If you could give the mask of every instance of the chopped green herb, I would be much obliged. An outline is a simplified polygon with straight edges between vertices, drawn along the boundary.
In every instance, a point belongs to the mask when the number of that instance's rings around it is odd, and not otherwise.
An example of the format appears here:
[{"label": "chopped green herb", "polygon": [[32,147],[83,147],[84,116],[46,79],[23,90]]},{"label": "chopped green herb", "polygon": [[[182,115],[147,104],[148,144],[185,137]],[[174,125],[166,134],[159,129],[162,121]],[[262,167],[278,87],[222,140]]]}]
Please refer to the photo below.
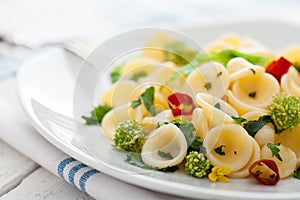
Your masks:
[{"label": "chopped green herb", "polygon": [[112,108],[108,106],[102,105],[97,106],[99,107],[94,108],[94,110],[90,112],[91,116],[82,116],[82,117],[85,121],[86,125],[95,125],[99,124],[101,125],[103,117],[104,117],[106,113],[110,111]]},{"label": "chopped green herb", "polygon": [[250,136],[254,137],[259,130],[268,123],[272,123],[272,120],[270,116],[268,115],[264,115],[258,118],[260,119],[257,120],[252,120],[245,123],[244,124],[243,126]]},{"label": "chopped green herb", "polygon": [[147,88],[144,93],[143,93],[139,96],[138,100],[136,100],[131,103],[131,107],[134,108],[136,108],[141,105],[142,101],[144,103],[145,107],[150,114],[151,116],[155,116],[156,114],[155,108],[153,104],[154,100],[154,87],[152,86],[148,88]]},{"label": "chopped green herb", "polygon": [[130,152],[127,156],[125,160],[125,162],[126,162],[132,165],[139,167],[143,169],[156,170],[164,172],[174,172],[179,169],[177,166],[173,166],[160,169],[153,167],[150,166],[146,164],[142,161],[141,153],[136,153]]},{"label": "chopped green herb", "polygon": [[249,97],[254,98],[255,98],[256,94],[256,92],[252,92],[248,94]]},{"label": "chopped green herb", "polygon": [[218,62],[222,64],[226,67],[228,62],[233,58],[237,57],[241,57],[245,59],[249,62],[255,65],[262,65],[267,63],[271,60],[265,57],[242,53],[235,50],[233,50],[227,49],[229,50],[225,50],[218,52],[212,52],[208,54],[204,54],[198,53],[193,60],[182,67],[177,71],[173,73],[170,79],[165,83],[166,85],[171,82],[182,76],[186,77],[196,68],[207,62],[214,61]]},{"label": "chopped green herb", "polygon": [[141,78],[144,77],[148,76],[146,75],[148,74],[144,71],[139,71],[141,72],[134,73],[130,78],[130,80],[137,81]]},{"label": "chopped green herb", "polygon": [[220,110],[222,110],[221,107],[220,103],[219,102],[215,104],[214,107]]},{"label": "chopped green herb", "polygon": [[234,123],[241,124],[246,121],[247,121],[245,118],[233,116],[234,115],[230,115],[230,117],[236,122]]},{"label": "chopped green herb", "polygon": [[234,151],[234,155],[237,155],[237,151]]},{"label": "chopped green herb", "polygon": [[212,86],[213,85],[209,82],[205,83],[204,87],[208,90],[210,90]]},{"label": "chopped green herb", "polygon": [[272,152],[272,156],[275,156],[278,160],[282,161],[282,159],[279,153],[280,151],[281,150],[277,147],[280,146],[280,143],[275,143],[271,144],[273,143],[268,143],[267,146],[271,151]]},{"label": "chopped green herb", "polygon": [[226,146],[224,145],[222,145],[214,149],[215,152],[220,155],[225,155],[225,152],[221,149]]},{"label": "chopped green herb", "polygon": [[217,77],[220,77],[222,75],[222,71],[220,71],[219,73],[218,71]]},{"label": "chopped green herb", "polygon": [[173,157],[170,153],[159,150],[158,149],[157,155],[161,157],[161,158],[165,158],[171,160],[169,159],[173,159]]},{"label": "chopped green herb", "polygon": [[123,65],[118,65],[120,66],[116,66],[112,72],[110,74],[111,82],[114,83],[118,81],[121,75],[121,72]]},{"label": "chopped green herb", "polygon": [[294,172],[294,178],[299,179],[300,179],[300,167],[298,167]]},{"label": "chopped green herb", "polygon": [[180,66],[184,65],[188,63],[195,57],[198,52],[197,51],[190,48],[183,42],[181,41],[173,41],[165,45],[166,50],[165,51],[165,61],[171,61]]},{"label": "chopped green herb", "polygon": [[252,71],[252,72],[255,76],[256,72],[253,68],[248,69],[251,71]]}]

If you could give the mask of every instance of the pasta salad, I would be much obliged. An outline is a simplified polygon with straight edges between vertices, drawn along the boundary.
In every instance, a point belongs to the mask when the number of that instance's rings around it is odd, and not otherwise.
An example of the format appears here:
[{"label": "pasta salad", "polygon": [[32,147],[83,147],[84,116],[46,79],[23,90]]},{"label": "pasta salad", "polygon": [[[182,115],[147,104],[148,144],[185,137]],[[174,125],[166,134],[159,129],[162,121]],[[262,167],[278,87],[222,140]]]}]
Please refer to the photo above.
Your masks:
[{"label": "pasta salad", "polygon": [[122,64],[115,67],[111,74],[112,85],[101,97],[99,105],[91,112],[91,116],[82,116],[88,125],[97,124],[101,126],[103,133],[111,142],[113,147],[117,150],[128,152],[125,162],[145,169],[171,172],[184,169],[187,175],[199,178],[207,177],[212,181],[228,182],[230,178],[240,178],[253,177],[263,184],[268,185],[274,185],[281,179],[293,176],[300,180],[300,46],[290,46],[279,53],[272,52],[256,40],[235,34],[228,34],[224,35],[205,47],[205,53],[190,48],[183,42],[157,34],[148,41],[160,41],[162,49],[144,49],[141,55],[127,60]]}]

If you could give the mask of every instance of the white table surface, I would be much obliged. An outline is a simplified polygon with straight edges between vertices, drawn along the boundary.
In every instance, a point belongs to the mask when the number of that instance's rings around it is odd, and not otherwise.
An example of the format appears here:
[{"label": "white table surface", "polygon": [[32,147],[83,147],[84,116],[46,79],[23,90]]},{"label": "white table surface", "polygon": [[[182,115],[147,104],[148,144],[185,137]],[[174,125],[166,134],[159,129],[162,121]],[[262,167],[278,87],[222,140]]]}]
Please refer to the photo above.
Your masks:
[{"label": "white table surface", "polygon": [[[172,24],[211,23],[230,20],[254,19],[267,18],[276,19],[283,18],[298,23],[299,19],[299,1],[291,0],[284,1],[276,0],[267,0],[263,1],[255,0],[248,0],[243,2],[231,0],[225,1],[190,0],[192,1],[166,0],[163,4],[161,0],[145,1],[132,0],[128,2],[114,0],[110,1],[87,1],[55,0],[46,2],[35,0],[20,1],[16,0],[0,2],[0,35],[8,36],[15,41],[37,47],[43,44],[67,38],[87,36],[106,37],[131,28],[149,26],[160,26],[167,27]],[[5,143],[0,140],[0,199],[6,200],[61,199],[93,199],[52,174]],[[0,47],[0,86],[8,83],[13,85],[15,72],[22,62],[30,56],[30,51],[25,49],[13,48],[1,42]],[[0,103],[1,97],[6,94],[0,94]]]}]

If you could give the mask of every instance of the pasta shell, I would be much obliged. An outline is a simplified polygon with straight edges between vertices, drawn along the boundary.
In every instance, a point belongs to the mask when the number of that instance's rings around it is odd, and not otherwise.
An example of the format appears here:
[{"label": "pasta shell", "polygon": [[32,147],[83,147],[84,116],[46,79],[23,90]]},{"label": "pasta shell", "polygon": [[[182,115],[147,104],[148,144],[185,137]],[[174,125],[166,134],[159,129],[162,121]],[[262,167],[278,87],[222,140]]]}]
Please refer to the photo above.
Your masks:
[{"label": "pasta shell", "polygon": [[142,112],[140,108],[134,109],[131,108],[130,104],[124,104],[114,108],[107,113],[103,118],[101,127],[102,127],[103,134],[110,140],[112,140],[114,133],[115,127],[121,122],[128,119],[135,119],[139,121],[142,119]]},{"label": "pasta shell", "polygon": [[109,90],[105,92],[101,99],[101,104],[107,105],[111,107],[116,107],[122,104],[128,103],[130,97],[137,86],[136,82],[129,80],[121,80],[112,86]]},{"label": "pasta shell", "polygon": [[232,91],[228,90],[227,93],[227,98],[230,105],[236,109],[240,116],[244,114],[252,111],[256,111],[266,113],[267,111],[267,110],[250,105],[243,102],[239,99],[233,95]]},{"label": "pasta shell", "polygon": [[272,75],[265,73],[261,75],[252,74],[252,75],[245,77],[244,77],[234,82],[232,86],[232,91],[233,95],[246,104],[254,106],[254,107],[265,108],[271,104],[272,102],[272,95],[280,92],[280,87],[278,82]]},{"label": "pasta shell", "polygon": [[224,95],[229,85],[229,75],[226,69],[222,64],[215,62],[210,62],[205,64],[204,64],[197,68],[190,74],[186,80],[186,90],[190,91],[190,90],[195,94],[200,93],[198,92],[210,94],[217,97],[222,98]]},{"label": "pasta shell", "polygon": [[292,77],[287,74],[284,74],[281,79],[281,87],[282,89],[286,94],[291,95],[300,96],[300,85],[298,85]]},{"label": "pasta shell", "polygon": [[238,57],[230,60],[227,65],[227,69],[230,75],[230,82],[236,81],[237,80],[241,78],[253,75],[254,72],[256,76],[263,74],[265,72],[265,68],[261,66],[257,66],[252,64],[243,58]]},{"label": "pasta shell", "polygon": [[276,134],[275,141],[278,142],[279,142],[285,146],[291,149],[296,153],[297,157],[300,157],[300,125],[299,123],[296,127],[291,130],[286,130],[279,134]]},{"label": "pasta shell", "polygon": [[248,176],[249,174],[249,168],[255,161],[259,160],[261,155],[260,154],[260,147],[256,141],[252,138],[251,137],[252,146],[253,144],[252,154],[247,164],[241,169],[237,171],[233,172],[229,174],[229,177],[238,178],[244,178]]},{"label": "pasta shell", "polygon": [[[183,134],[180,129],[176,126],[172,124],[168,124],[158,128],[158,129],[154,130],[146,141],[142,149],[141,156],[142,154],[142,159],[144,163],[150,166],[159,168],[159,169],[167,167],[172,166],[178,165],[184,159],[187,152],[187,143]],[[168,156],[162,156],[160,153],[168,154]]]},{"label": "pasta shell", "polygon": [[261,158],[264,159],[269,159],[274,160],[274,161],[277,165],[279,172],[280,178],[284,178],[290,176],[294,171],[296,167],[297,163],[297,158],[295,153],[289,148],[281,144],[277,147],[280,149],[279,153],[282,159],[282,161],[280,161],[277,157],[273,156],[271,150],[266,146],[268,145],[263,146],[261,150]]},{"label": "pasta shell", "polygon": [[[226,124],[222,125],[219,125],[210,130],[207,134],[203,142],[203,146],[207,149],[207,157],[214,166],[229,166],[232,172],[237,171],[243,168],[249,161],[253,152],[253,144],[251,136],[249,136],[245,129],[243,129],[240,125],[234,124]],[[225,153],[222,154],[216,150],[218,149]]]},{"label": "pasta shell", "polygon": [[[203,110],[205,115],[208,122],[209,128],[211,128],[221,124],[228,123],[234,123],[234,121],[231,116],[227,115],[230,114],[234,116],[238,116],[238,114],[236,110],[231,106],[227,103],[221,99],[204,93],[198,93],[196,97],[196,102],[200,105]],[[216,108],[219,106],[221,108]]]},{"label": "pasta shell", "polygon": [[195,135],[199,136],[201,141],[203,141],[207,132],[208,132],[208,123],[205,115],[203,109],[199,108],[195,108],[192,115],[192,122],[196,130],[195,133]]}]

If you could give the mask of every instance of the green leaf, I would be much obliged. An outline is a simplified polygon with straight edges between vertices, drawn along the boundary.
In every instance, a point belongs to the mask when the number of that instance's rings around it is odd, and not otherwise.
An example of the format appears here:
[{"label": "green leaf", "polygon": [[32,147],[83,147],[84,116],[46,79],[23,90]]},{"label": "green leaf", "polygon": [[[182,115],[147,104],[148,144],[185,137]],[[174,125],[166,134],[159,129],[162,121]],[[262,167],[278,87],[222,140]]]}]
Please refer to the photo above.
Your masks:
[{"label": "green leaf", "polygon": [[192,123],[185,120],[177,119],[170,122],[172,123],[178,127],[183,133],[187,142],[187,145],[190,146],[193,142],[198,140],[199,138],[199,137],[194,135],[195,128],[194,127]]},{"label": "green leaf", "polygon": [[213,150],[215,151],[215,152],[220,155],[225,155],[225,153],[222,149],[224,146],[225,148],[225,145],[221,145]]},{"label": "green leaf", "polygon": [[143,163],[141,155],[141,153],[136,153],[130,152],[132,153],[127,154],[125,161],[126,162],[132,165],[139,167],[143,169],[156,170],[164,172],[174,172],[179,169],[177,166],[173,166],[160,169],[152,167],[144,163]]},{"label": "green leaf", "polygon": [[298,167],[294,172],[294,178],[299,179],[300,179],[300,167]]},{"label": "green leaf", "polygon": [[268,123],[272,123],[272,121],[271,116],[267,115],[260,116],[258,120],[252,120],[245,123],[244,124],[243,126],[246,130],[250,136],[254,137],[259,130]]},{"label": "green leaf", "polygon": [[150,114],[151,116],[155,116],[156,114],[155,108],[153,104],[154,100],[154,87],[152,86],[148,88],[147,88],[145,92],[141,94],[140,98],[141,98],[145,106],[145,107]]},{"label": "green leaf", "polygon": [[139,96],[138,100],[136,100],[131,103],[131,107],[134,108],[136,108],[141,105],[142,101],[143,102],[146,109],[150,114],[151,116],[155,116],[156,114],[155,108],[153,104],[154,100],[154,87],[152,86],[148,88]]},{"label": "green leaf", "polygon": [[248,97],[255,98],[256,94],[256,92],[251,92],[247,95],[250,96]]},{"label": "green leaf", "polygon": [[220,110],[222,110],[220,103],[219,102],[215,104],[214,107]]},{"label": "green leaf", "polygon": [[193,60],[180,68],[179,70],[173,73],[171,77],[166,83],[166,85],[171,82],[175,80],[181,76],[187,77],[194,69],[200,66],[205,63],[212,61],[214,61],[218,62],[222,64],[226,67],[228,62],[233,58],[237,57],[241,57],[245,59],[249,62],[255,65],[262,65],[267,63],[271,60],[265,57],[248,54],[242,53],[235,50],[233,50],[227,49],[229,50],[225,50],[218,52],[212,52],[208,54],[197,54]]},{"label": "green leaf", "polygon": [[118,65],[120,66],[116,66],[112,72],[110,74],[110,78],[112,83],[114,83],[118,81],[121,75],[121,72],[123,65]]},{"label": "green leaf", "polygon": [[296,62],[294,64],[293,62],[293,66],[300,74],[300,63]]},{"label": "green leaf", "polygon": [[272,156],[275,156],[278,160],[282,161],[282,159],[279,153],[280,151],[281,150],[277,147],[280,146],[280,143],[268,143],[267,146],[271,151],[272,152]]},{"label": "green leaf", "polygon": [[181,66],[186,64],[189,62],[196,56],[197,52],[197,51],[190,48],[183,42],[181,41],[173,41],[171,42],[166,44],[165,49],[165,56],[164,60],[167,61],[171,61],[175,63],[176,65]]},{"label": "green leaf", "polygon": [[170,153],[159,150],[158,149],[157,155],[161,157],[161,158],[165,158],[170,160],[174,158],[173,157]]},{"label": "green leaf", "polygon": [[110,111],[112,108],[108,106],[104,105],[99,105],[98,107],[94,108],[94,110],[90,112],[92,114],[89,116],[82,116],[82,117],[85,121],[86,125],[95,125],[99,124],[101,125],[103,117],[104,117],[106,113]]},{"label": "green leaf", "polygon": [[146,75],[148,74],[144,71],[139,71],[141,72],[134,73],[130,78],[130,80],[137,81],[141,78],[144,77],[148,76]]},{"label": "green leaf", "polygon": [[135,108],[141,105],[142,103],[140,99],[137,100],[132,102],[131,105],[132,108]]}]

